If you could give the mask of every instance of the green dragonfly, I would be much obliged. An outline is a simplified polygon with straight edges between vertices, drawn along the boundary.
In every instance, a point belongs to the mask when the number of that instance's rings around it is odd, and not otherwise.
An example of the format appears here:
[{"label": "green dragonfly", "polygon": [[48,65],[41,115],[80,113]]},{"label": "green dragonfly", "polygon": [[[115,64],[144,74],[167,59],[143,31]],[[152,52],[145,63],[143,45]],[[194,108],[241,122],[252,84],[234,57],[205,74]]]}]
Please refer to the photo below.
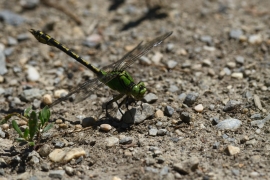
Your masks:
[{"label": "green dragonfly", "polygon": [[70,98],[73,94],[77,94],[76,95],[74,102],[77,103],[85,99],[94,93],[95,89],[103,84],[118,92],[119,94],[113,98],[113,99],[106,103],[106,115],[108,115],[107,108],[109,104],[115,102],[119,105],[117,101],[126,95],[127,98],[131,98],[137,100],[139,100],[143,98],[147,90],[143,82],[135,83],[132,77],[126,70],[129,67],[141,57],[149,52],[153,47],[157,46],[163,42],[167,38],[172,34],[172,32],[168,32],[156,38],[149,42],[144,44],[140,43],[132,50],[125,55],[118,61],[107,66],[101,69],[99,69],[87,62],[81,57],[69,49],[47,34],[43,32],[38,30],[30,29],[30,31],[37,40],[41,43],[56,47],[67,54],[86,67],[92,71],[96,74],[97,78],[91,79],[85,82],[79,86],[73,89],[70,93],[63,97],[58,99],[52,103],[49,107],[55,106],[57,104]]}]

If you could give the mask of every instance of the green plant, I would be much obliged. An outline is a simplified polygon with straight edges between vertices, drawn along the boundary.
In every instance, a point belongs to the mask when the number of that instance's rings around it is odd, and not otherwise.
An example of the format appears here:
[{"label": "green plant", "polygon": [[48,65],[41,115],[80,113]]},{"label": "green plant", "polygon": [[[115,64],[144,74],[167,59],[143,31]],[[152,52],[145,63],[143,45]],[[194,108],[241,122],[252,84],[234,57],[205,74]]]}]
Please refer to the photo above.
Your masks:
[{"label": "green plant", "polygon": [[28,126],[23,133],[21,129],[20,129],[16,121],[14,120],[12,120],[12,125],[13,127],[19,135],[19,138],[16,138],[17,141],[24,142],[28,142],[30,146],[34,146],[35,144],[34,138],[37,137],[38,141],[40,138],[41,133],[44,133],[51,129],[53,127],[53,123],[49,123],[50,113],[50,111],[48,107],[46,105],[38,114],[35,110],[34,112],[31,107],[28,108],[24,111],[24,115],[23,116],[27,119],[28,123]]}]

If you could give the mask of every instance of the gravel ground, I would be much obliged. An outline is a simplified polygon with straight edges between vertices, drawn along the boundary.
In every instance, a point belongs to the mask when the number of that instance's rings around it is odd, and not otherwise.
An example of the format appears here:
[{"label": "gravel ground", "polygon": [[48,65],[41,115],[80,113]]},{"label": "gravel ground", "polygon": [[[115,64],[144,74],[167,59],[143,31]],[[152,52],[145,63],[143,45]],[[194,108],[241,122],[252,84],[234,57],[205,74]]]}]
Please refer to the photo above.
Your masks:
[{"label": "gravel ground", "polygon": [[[13,112],[21,112],[31,105],[38,110],[42,105],[66,94],[85,80],[94,78],[94,74],[59,50],[40,43],[27,31],[31,28],[44,31],[70,48],[97,67],[103,67],[117,60],[143,40],[148,41],[166,32],[173,31],[172,35],[163,43],[132,65],[128,70],[137,82],[144,81],[149,91],[143,100],[129,105],[129,112],[123,105],[122,110],[126,112],[122,119],[116,108],[111,108],[110,113],[117,118],[106,118],[104,112],[104,104],[112,98],[114,93],[105,86],[98,87],[95,93],[85,100],[77,104],[67,101],[53,107],[51,121],[56,121],[53,129],[43,135],[42,142],[34,151],[26,145],[21,146],[13,140],[18,136],[10,125],[10,121],[0,127],[0,179],[49,179],[53,178],[64,179],[168,179],[269,179],[270,151],[270,61],[269,52],[270,46],[269,13],[270,1],[249,0],[243,1],[216,0],[202,1],[197,0],[191,1],[170,0],[162,3],[157,0],[141,1],[130,0],[126,1],[111,1],[99,0],[81,1],[63,0],[53,4],[49,1],[27,0],[9,0],[0,2],[0,115],[0,119]],[[22,119],[16,119],[23,130],[26,125]],[[75,128],[81,132],[71,133]]]}]

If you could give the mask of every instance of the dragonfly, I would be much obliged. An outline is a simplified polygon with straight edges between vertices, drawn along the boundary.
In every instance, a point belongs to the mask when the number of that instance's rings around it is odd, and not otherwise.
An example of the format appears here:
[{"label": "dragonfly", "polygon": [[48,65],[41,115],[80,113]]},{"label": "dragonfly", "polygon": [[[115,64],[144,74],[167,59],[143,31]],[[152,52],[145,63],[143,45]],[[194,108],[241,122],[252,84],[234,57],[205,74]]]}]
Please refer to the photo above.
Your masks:
[{"label": "dragonfly", "polygon": [[126,54],[119,60],[105,67],[100,69],[94,66],[86,61],[81,57],[65,46],[47,34],[39,30],[29,29],[30,33],[41,43],[58,48],[93,72],[97,77],[93,79],[88,80],[82,84],[70,91],[67,95],[56,100],[48,106],[50,108],[60,103],[69,99],[72,95],[76,94],[74,101],[76,103],[81,102],[94,93],[96,88],[104,84],[114,91],[119,93],[111,100],[106,103],[106,114],[108,117],[108,113],[107,109],[109,104],[116,102],[121,113],[123,114],[120,109],[117,101],[126,96],[126,98],[131,98],[135,100],[141,100],[147,92],[144,82],[140,82],[136,83],[130,74],[126,70],[139,59],[146,54],[153,48],[161,44],[164,40],[170,36],[173,32],[168,32],[144,44],[141,42],[134,48]]}]

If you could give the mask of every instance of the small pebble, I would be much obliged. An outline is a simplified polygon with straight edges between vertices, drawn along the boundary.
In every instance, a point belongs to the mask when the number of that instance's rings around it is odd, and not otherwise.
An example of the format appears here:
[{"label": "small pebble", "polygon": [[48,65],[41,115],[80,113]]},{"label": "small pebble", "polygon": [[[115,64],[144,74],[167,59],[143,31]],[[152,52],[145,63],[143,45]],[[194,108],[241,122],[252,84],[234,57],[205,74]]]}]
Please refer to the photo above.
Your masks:
[{"label": "small pebble", "polygon": [[162,58],[163,58],[163,54],[157,51],[152,57],[151,60],[153,62],[156,64],[159,64]]},{"label": "small pebble", "polygon": [[63,179],[65,172],[64,170],[52,170],[50,171],[49,172],[49,177],[55,179]]},{"label": "small pebble", "polygon": [[5,130],[9,129],[9,124],[5,123],[4,124],[3,123],[1,127],[4,131]]},{"label": "small pebble", "polygon": [[163,111],[159,110],[158,109],[155,113],[155,117],[158,118],[164,117],[164,115]]},{"label": "small pebble", "polygon": [[158,100],[158,96],[152,93],[148,93],[150,94],[145,95],[143,99],[144,99],[144,101],[148,103],[152,103]]},{"label": "small pebble", "polygon": [[108,124],[101,124],[100,126],[100,130],[107,132],[109,132],[112,128],[112,126]]},{"label": "small pebble", "polygon": [[127,144],[131,144],[133,140],[133,138],[131,137],[125,137],[121,139],[120,138],[119,144],[125,144],[123,145]]},{"label": "small pebble", "polygon": [[50,154],[51,150],[50,146],[48,144],[44,144],[39,150],[39,155],[42,157],[46,157]]},{"label": "small pebble", "polygon": [[240,120],[236,119],[226,119],[222,121],[217,124],[216,127],[221,130],[235,130],[239,128],[242,123]]},{"label": "small pebble", "polygon": [[243,79],[243,73],[239,72],[235,72],[231,74],[231,77],[238,79]]},{"label": "small pebble", "polygon": [[43,94],[42,103],[45,103],[43,104],[48,105],[52,104],[52,98],[50,94],[45,94],[44,96]]},{"label": "small pebble", "polygon": [[86,154],[85,150],[83,148],[79,147],[80,148],[74,148],[67,152],[64,157],[62,161],[63,162],[69,162],[71,159],[76,158],[83,156],[87,155]]},{"label": "small pebble", "polygon": [[236,62],[240,64],[244,64],[244,59],[245,61],[244,57],[240,56],[236,56],[235,58]]},{"label": "small pebble", "polygon": [[105,139],[106,143],[106,147],[112,147],[118,145],[119,141],[119,139],[115,137],[109,137]]},{"label": "small pebble", "polygon": [[170,106],[166,106],[165,108],[165,112],[164,112],[168,117],[169,115],[169,117],[173,115],[174,111],[175,111],[174,108],[173,108]]},{"label": "small pebble", "polygon": [[61,119],[57,119],[55,122],[55,124],[59,124],[63,123],[63,120]]},{"label": "small pebble", "polygon": [[237,39],[238,39],[243,35],[243,31],[240,29],[233,29],[232,31],[231,29],[229,36],[230,34],[230,38]]},{"label": "small pebble", "polygon": [[54,93],[54,97],[57,98],[63,97],[67,95],[68,93],[68,91],[63,89],[59,89],[61,90],[56,90]]},{"label": "small pebble", "polygon": [[156,136],[158,131],[159,130],[153,128],[149,130],[149,135],[152,136]]},{"label": "small pebble", "polygon": [[27,79],[30,81],[38,81],[40,77],[38,70],[34,67],[32,66],[28,66],[27,69]]},{"label": "small pebble", "polygon": [[167,68],[172,69],[178,64],[177,61],[172,60],[168,60],[170,61],[167,61]]},{"label": "small pebble", "polygon": [[228,145],[226,149],[226,150],[229,154],[230,155],[232,156],[237,154],[240,153],[240,149],[241,148],[230,145]]},{"label": "small pebble", "polygon": [[259,34],[254,34],[256,35],[252,35],[248,38],[248,42],[251,44],[260,44],[262,41],[262,36]]},{"label": "small pebble", "polygon": [[70,176],[74,175],[74,169],[72,167],[68,166],[65,167],[65,172]]},{"label": "small pebble", "polygon": [[196,99],[198,98],[198,94],[196,93],[189,93],[186,97],[183,103],[189,106],[190,106],[195,103]]},{"label": "small pebble", "polygon": [[68,127],[68,125],[64,123],[60,123],[62,124],[59,124],[59,128],[63,129],[67,129]]},{"label": "small pebble", "polygon": [[195,111],[200,112],[202,112],[204,108],[202,104],[199,104],[194,107]]},{"label": "small pebble", "polygon": [[182,112],[180,116],[181,120],[186,123],[190,123],[191,119],[189,113],[187,112]]},{"label": "small pebble", "polygon": [[157,131],[157,135],[162,136],[166,135],[167,131],[166,129],[160,129]]}]

